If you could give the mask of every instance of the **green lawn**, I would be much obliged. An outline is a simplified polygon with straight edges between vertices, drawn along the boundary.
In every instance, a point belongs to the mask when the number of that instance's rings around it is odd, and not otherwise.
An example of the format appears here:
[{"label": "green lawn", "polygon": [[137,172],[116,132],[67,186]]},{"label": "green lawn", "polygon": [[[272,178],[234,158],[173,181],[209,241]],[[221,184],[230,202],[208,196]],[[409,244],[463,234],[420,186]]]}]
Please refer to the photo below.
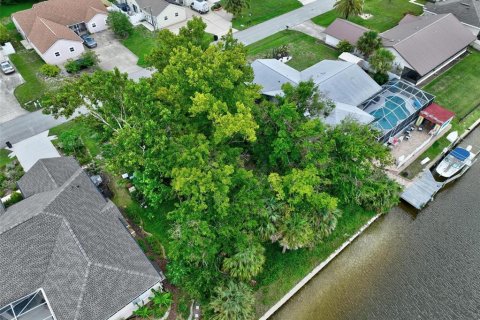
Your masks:
[{"label": "green lawn", "polygon": [[0,11],[0,19],[6,17],[8,17],[15,12],[31,8],[33,4],[34,4],[40,1],[41,0],[27,0],[25,1],[20,2],[22,3],[11,4],[5,5],[7,4],[1,4]]},{"label": "green lawn", "polygon": [[301,249],[283,254],[281,248],[276,244],[268,244],[266,254],[267,258],[264,270],[258,277],[258,289],[256,293],[256,310],[258,318],[264,313],[314,268],[323,261],[370,219],[375,215],[373,212],[368,212],[359,207],[352,207],[344,210],[336,229],[331,236],[326,239],[323,243],[318,245],[312,249]]},{"label": "green lawn", "polygon": [[0,149],[0,169],[2,168],[12,161],[14,160],[10,158],[8,156],[10,152],[11,151],[9,151],[5,149]]},{"label": "green lawn", "polygon": [[273,18],[298,8],[302,7],[302,5],[299,1],[295,0],[250,0],[250,9],[245,10],[243,14],[234,18],[232,22],[233,28],[240,30],[245,29],[252,26]]},{"label": "green lawn", "polygon": [[[479,92],[480,84],[480,52],[476,51],[472,51],[472,53],[456,64],[450,69],[441,75],[423,88],[426,91],[436,96],[435,102],[456,113],[456,116],[452,122],[452,131],[458,131],[460,134],[480,117],[480,96]],[[436,142],[402,172],[407,178],[412,178],[420,172],[423,167],[420,163],[424,158],[428,157],[432,160],[441,153],[443,149],[449,145],[449,141],[444,136]]]},{"label": "green lawn", "polygon": [[[355,17],[349,18],[350,21],[377,31],[382,32],[396,26],[398,22],[402,19],[404,15],[408,13],[416,15],[420,15],[423,11],[422,7],[411,3],[406,0],[365,0],[364,13],[368,13],[373,15],[373,17],[367,20],[365,20],[359,17]],[[326,27],[332,23],[339,15],[334,9],[312,19],[313,22],[319,25]]]},{"label": "green lawn", "polygon": [[137,64],[140,66],[145,67],[147,66],[145,62],[145,56],[149,54],[152,49],[155,45],[155,34],[142,26],[137,26],[139,27],[134,28],[134,32],[126,39],[122,40],[122,44],[126,46],[132,52],[139,57]]},{"label": "green lawn", "polygon": [[284,45],[289,45],[289,50],[290,54],[293,58],[287,64],[300,71],[305,69],[324,59],[337,59],[338,54],[335,50],[325,45],[319,40],[300,32],[289,30],[285,30],[268,37],[262,40],[247,46],[249,54],[249,59],[253,60],[256,58],[263,58],[274,49]]},{"label": "green lawn", "polygon": [[33,104],[28,102],[39,99],[45,94],[47,88],[47,84],[37,76],[40,67],[45,64],[34,50],[26,50],[24,49],[18,50],[17,53],[10,55],[10,59],[13,63],[18,72],[20,72],[26,82],[15,89],[15,95],[20,104],[28,110],[32,110]]}]

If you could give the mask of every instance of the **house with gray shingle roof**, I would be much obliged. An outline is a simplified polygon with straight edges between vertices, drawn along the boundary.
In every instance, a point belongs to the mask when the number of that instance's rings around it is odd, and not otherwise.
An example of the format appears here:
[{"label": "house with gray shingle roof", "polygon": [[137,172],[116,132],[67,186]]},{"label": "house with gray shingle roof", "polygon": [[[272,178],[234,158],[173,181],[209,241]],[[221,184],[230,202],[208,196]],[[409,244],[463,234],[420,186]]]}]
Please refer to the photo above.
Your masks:
[{"label": "house with gray shingle roof", "polygon": [[338,43],[343,40],[349,41],[348,42],[355,47],[358,40],[365,32],[369,31],[369,29],[344,19],[338,18],[325,29],[324,33],[326,36],[325,43],[333,47],[337,47]]},{"label": "house with gray shingle roof", "polygon": [[288,83],[296,85],[303,81],[313,81],[321,94],[334,102],[335,108],[324,120],[327,124],[334,125],[338,124],[346,118],[351,118],[362,123],[369,123],[373,121],[374,117],[360,109],[357,106],[380,91],[381,87],[362,69],[357,65],[353,63],[342,61],[324,60],[302,71],[298,71],[287,65],[275,59],[257,59],[251,65],[254,72],[254,83],[262,86],[262,93],[266,96],[273,97],[283,94],[282,88],[283,84]]},{"label": "house with gray shingle roof", "polygon": [[427,2],[424,7],[424,14],[444,14],[451,13],[460,21],[480,40],[480,1],[476,0],[444,0],[442,1],[437,1]]},{"label": "house with gray shingle roof", "polygon": [[126,223],[118,209],[110,200],[105,199],[74,159],[66,158],[40,159],[17,183],[25,199],[6,209],[0,210],[0,319],[84,320],[125,319],[136,309],[138,303],[146,302],[153,288],[159,289],[164,278],[163,274],[152,265],[125,227]]},{"label": "house with gray shingle roof", "polygon": [[435,74],[464,54],[467,48],[476,38],[454,15],[450,14],[417,16],[408,15],[402,19],[397,26],[380,34],[384,47],[395,55],[395,63],[402,71],[402,78],[403,78],[415,84],[419,84]]}]

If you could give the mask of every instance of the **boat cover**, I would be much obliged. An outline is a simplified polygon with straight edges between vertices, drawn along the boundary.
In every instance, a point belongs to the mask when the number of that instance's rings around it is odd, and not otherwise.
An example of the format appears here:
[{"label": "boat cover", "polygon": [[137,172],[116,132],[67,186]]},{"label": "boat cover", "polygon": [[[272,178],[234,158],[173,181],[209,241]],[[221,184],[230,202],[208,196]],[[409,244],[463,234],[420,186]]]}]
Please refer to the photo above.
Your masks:
[{"label": "boat cover", "polygon": [[457,148],[454,149],[450,154],[460,161],[464,161],[465,160],[470,156],[470,152],[465,149],[457,147]]}]

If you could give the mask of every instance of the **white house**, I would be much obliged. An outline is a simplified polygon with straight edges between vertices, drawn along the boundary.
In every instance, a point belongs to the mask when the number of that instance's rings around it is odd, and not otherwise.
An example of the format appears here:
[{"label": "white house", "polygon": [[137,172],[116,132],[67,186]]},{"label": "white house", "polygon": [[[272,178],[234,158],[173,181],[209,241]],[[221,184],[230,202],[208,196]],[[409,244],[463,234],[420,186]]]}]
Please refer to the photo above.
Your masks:
[{"label": "white house", "polygon": [[59,64],[64,62],[69,59],[74,59],[84,52],[83,40],[78,35],[85,32],[95,33],[106,29],[107,10],[100,0],[49,0],[35,4],[30,9],[17,12],[12,15],[12,20],[18,31],[29,43],[46,63],[53,64]]},{"label": "white house", "polygon": [[187,20],[187,15],[186,8],[179,4],[168,2],[165,0],[124,0],[116,6],[129,15],[130,20],[134,25],[144,20],[154,27],[154,29],[161,29],[181,22]]}]

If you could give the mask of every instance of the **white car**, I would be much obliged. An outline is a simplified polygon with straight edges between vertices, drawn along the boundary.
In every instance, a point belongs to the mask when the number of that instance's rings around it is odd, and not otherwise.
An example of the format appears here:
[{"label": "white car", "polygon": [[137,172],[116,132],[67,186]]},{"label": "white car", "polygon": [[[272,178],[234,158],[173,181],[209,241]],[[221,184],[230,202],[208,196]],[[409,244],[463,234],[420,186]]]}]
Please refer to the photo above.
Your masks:
[{"label": "white car", "polygon": [[209,12],[209,6],[207,1],[205,0],[193,0],[193,1],[190,6],[191,8],[191,9],[203,14]]},{"label": "white car", "polygon": [[15,72],[15,70],[11,63],[8,61],[4,61],[0,63],[0,68],[4,74],[10,74],[14,72]]}]

